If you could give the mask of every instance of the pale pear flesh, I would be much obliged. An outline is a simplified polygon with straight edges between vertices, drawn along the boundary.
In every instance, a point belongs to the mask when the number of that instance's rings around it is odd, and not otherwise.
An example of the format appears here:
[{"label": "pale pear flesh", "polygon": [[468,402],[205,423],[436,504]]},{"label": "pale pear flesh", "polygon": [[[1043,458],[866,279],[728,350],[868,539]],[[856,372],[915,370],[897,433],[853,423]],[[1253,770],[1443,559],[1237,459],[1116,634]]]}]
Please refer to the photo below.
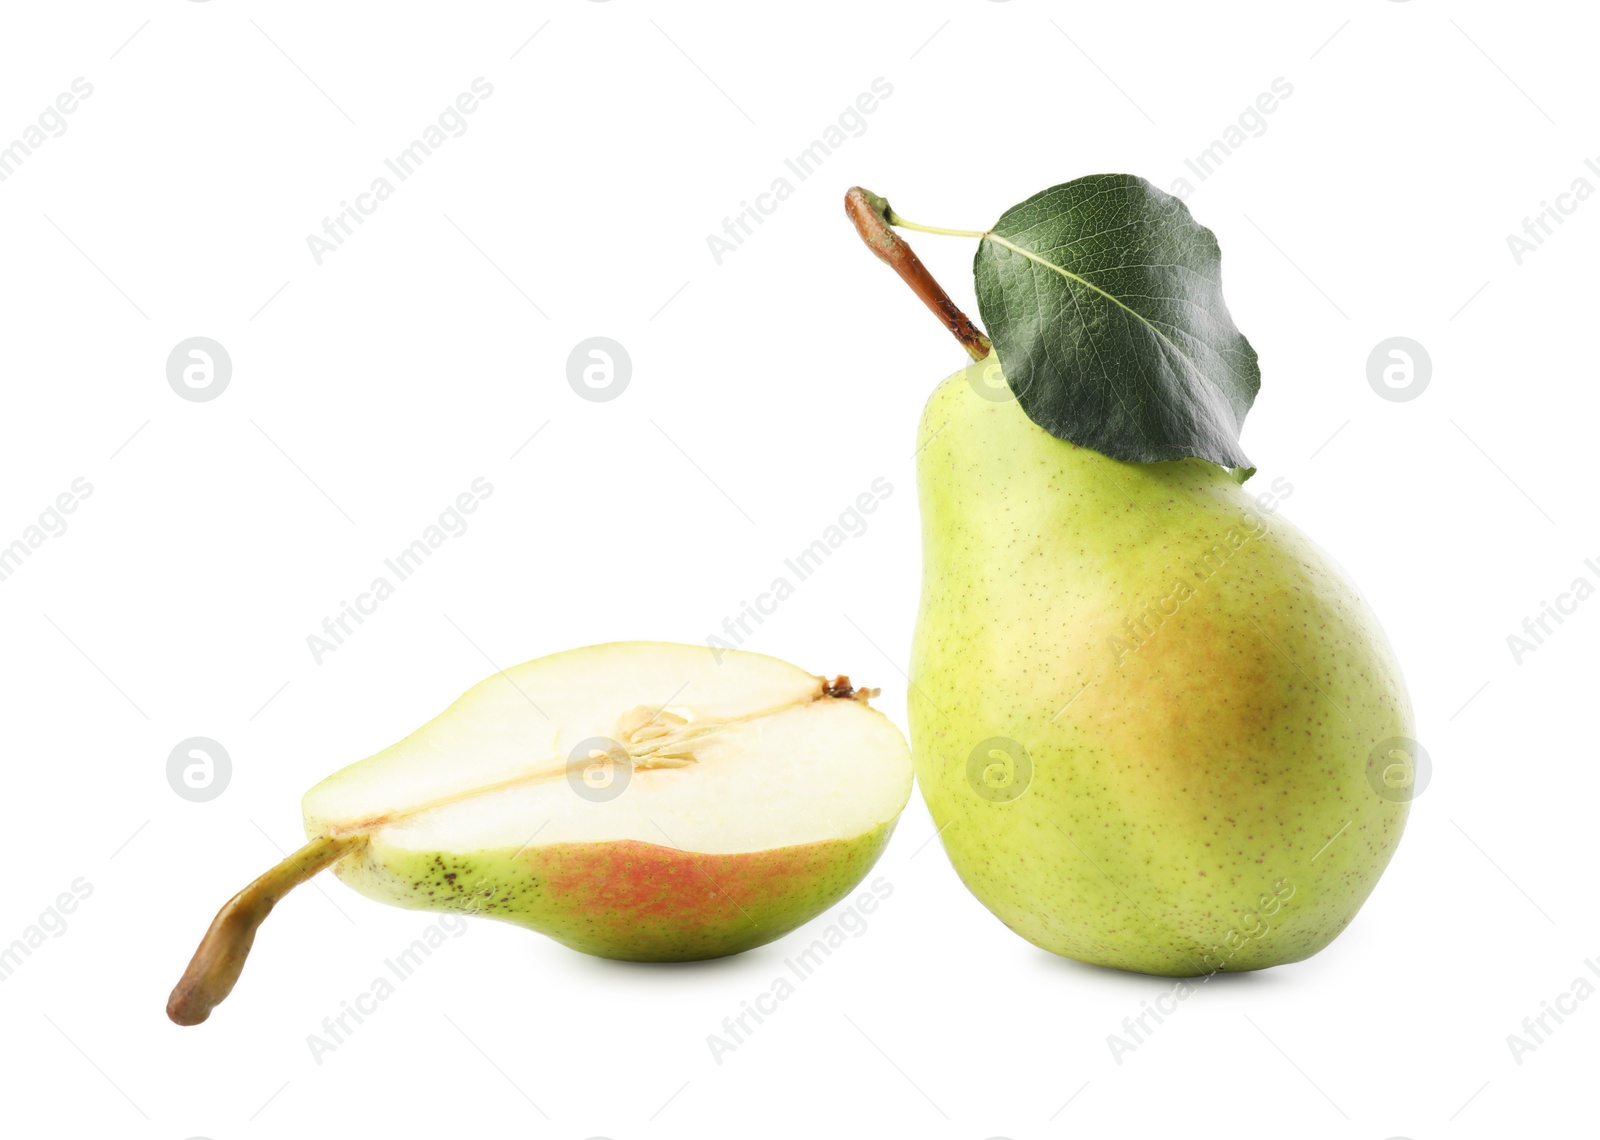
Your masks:
[{"label": "pale pear flesh", "polygon": [[1086,962],[1157,975],[1192,977],[1298,961],[1321,950],[1352,921],[1396,849],[1410,805],[1384,782],[1385,744],[1414,736],[1412,715],[1397,661],[1371,611],[1334,562],[1224,469],[1205,461],[1125,464],[1054,437],[1027,419],[991,356],[944,380],[928,401],[917,439],[925,575],[911,668],[910,722],[917,776],[945,849],[967,887],[1006,925],[1046,950]]}]

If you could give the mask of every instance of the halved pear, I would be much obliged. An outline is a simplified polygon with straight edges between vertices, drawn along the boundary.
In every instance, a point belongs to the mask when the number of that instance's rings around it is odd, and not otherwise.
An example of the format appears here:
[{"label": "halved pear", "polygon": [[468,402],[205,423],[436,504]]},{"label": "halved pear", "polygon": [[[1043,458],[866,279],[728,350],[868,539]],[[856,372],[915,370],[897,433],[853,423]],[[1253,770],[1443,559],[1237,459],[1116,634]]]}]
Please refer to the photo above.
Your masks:
[{"label": "halved pear", "polygon": [[509,669],[477,684],[442,714],[400,742],[331,776],[307,792],[302,806],[309,844],[235,897],[219,913],[168,1003],[168,1015],[179,1024],[198,1024],[233,987],[260,922],[287,890],[327,866],[363,895],[404,907],[474,913],[526,926],[591,955],[639,961],[693,960],[733,954],[775,939],[819,914],[859,883],[880,854],[911,791],[911,760],[903,735],[844,677],[822,678],[764,654],[632,641],[572,650]]}]

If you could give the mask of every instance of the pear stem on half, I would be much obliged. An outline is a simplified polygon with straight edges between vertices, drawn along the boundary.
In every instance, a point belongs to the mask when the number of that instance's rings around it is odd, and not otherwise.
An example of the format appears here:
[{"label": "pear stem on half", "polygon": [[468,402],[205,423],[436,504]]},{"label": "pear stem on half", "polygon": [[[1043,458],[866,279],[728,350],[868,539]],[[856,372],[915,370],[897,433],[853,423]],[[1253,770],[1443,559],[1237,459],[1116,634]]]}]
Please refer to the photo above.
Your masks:
[{"label": "pear stem on half", "polygon": [[324,836],[310,842],[239,892],[219,911],[197,949],[185,973],[171,993],[167,1006],[168,1018],[180,1025],[194,1025],[205,1021],[214,1007],[226,998],[238,980],[258,928],[279,900],[289,891],[367,842],[365,833],[340,837]]},{"label": "pear stem on half", "polygon": [[850,188],[845,197],[846,211],[866,245],[881,260],[888,264],[941,321],[975,361],[985,359],[992,350],[990,341],[955,304],[908,245],[890,226],[896,225],[932,233],[983,238],[981,232],[937,229],[907,222],[892,211],[887,200],[858,186]]}]

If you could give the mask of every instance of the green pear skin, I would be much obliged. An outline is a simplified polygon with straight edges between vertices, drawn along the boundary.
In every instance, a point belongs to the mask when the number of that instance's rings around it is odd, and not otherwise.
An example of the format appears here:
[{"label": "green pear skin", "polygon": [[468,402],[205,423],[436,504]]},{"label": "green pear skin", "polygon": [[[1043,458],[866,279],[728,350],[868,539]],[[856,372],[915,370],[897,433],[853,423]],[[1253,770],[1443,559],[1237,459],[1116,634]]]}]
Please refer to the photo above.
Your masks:
[{"label": "green pear skin", "polygon": [[919,431],[918,475],[924,538],[923,590],[913,649],[909,713],[916,775],[949,858],[970,891],[1012,930],[1048,951],[1093,964],[1176,978],[1257,969],[1309,958],[1342,932],[1372,890],[1398,844],[1410,805],[1386,772],[1415,731],[1398,664],[1372,612],[1332,560],[1220,467],[1206,461],[1124,464],[1054,437],[1026,418],[992,356],[944,380],[928,401]]},{"label": "green pear skin", "polygon": [[464,854],[410,851],[372,843],[341,861],[334,869],[340,880],[368,897],[400,907],[474,914],[513,923],[546,935],[575,950],[605,958],[647,962],[693,961],[736,954],[787,934],[844,898],[875,864],[893,830],[892,820],[861,836],[749,853],[713,854],[679,851],[669,846],[636,842],[555,844],[526,851],[493,850]]}]

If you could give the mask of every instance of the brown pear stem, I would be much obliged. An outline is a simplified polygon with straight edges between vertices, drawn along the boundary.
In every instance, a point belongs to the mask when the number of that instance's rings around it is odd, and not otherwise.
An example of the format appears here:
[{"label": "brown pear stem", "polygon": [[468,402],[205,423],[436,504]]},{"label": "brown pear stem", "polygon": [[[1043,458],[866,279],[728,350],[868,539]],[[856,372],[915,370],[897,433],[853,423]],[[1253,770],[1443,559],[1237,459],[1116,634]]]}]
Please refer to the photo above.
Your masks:
[{"label": "brown pear stem", "polygon": [[168,999],[167,1014],[178,1025],[196,1025],[206,1020],[213,1008],[228,996],[240,975],[257,930],[279,900],[291,890],[368,841],[365,833],[341,837],[324,836],[308,843],[234,896],[217,914],[185,972]]},{"label": "brown pear stem", "polygon": [[858,186],[850,188],[845,197],[846,212],[865,243],[879,259],[888,264],[939,319],[975,361],[988,357],[992,347],[988,339],[955,304],[908,245],[891,227],[892,212],[886,200]]}]

